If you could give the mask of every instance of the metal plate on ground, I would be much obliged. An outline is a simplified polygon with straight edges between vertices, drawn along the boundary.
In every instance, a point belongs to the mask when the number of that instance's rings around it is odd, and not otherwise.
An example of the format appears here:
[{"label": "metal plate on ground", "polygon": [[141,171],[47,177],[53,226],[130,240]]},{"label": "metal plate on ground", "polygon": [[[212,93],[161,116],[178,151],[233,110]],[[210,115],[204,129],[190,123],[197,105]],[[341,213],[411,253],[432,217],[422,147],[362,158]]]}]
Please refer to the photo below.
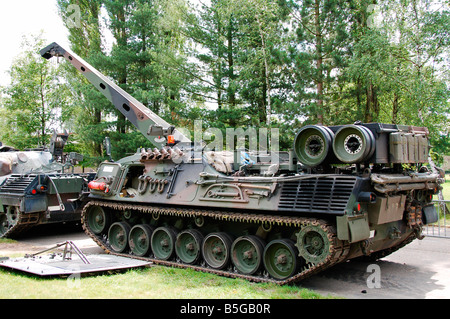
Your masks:
[{"label": "metal plate on ground", "polygon": [[7,259],[7,260],[0,261],[0,267],[18,270],[40,276],[68,276],[74,274],[81,274],[112,271],[123,270],[135,268],[150,266],[150,262],[143,261],[130,258],[103,254],[93,255],[86,255],[90,263],[88,264],[84,263],[78,255],[74,255],[71,260],[63,259],[62,256],[56,256],[53,254],[46,256],[39,256]]}]

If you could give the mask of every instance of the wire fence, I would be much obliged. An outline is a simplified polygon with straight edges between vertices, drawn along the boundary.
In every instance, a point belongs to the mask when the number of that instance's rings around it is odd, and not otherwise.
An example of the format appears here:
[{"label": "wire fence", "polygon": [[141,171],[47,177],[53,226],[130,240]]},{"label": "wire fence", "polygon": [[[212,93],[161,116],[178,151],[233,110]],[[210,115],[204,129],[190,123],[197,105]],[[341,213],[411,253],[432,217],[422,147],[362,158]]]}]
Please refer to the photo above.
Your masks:
[{"label": "wire fence", "polygon": [[427,236],[434,237],[450,238],[450,214],[447,213],[450,211],[450,200],[432,200],[435,205],[439,218],[437,222],[432,224],[426,225],[423,230],[423,234]]}]

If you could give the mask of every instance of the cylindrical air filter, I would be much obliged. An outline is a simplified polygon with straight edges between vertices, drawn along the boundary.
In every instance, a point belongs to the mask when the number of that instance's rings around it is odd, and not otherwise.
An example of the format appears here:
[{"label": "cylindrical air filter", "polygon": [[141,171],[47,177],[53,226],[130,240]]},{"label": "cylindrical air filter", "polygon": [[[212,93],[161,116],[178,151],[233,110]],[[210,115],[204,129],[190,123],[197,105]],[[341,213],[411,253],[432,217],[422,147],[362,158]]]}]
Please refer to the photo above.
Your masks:
[{"label": "cylindrical air filter", "polygon": [[301,163],[308,167],[313,167],[323,163],[328,156],[333,140],[334,134],[328,127],[313,125],[308,125],[301,128],[299,132],[298,132],[294,141],[294,149],[298,159]]},{"label": "cylindrical air filter", "polygon": [[346,125],[338,130],[335,135],[333,143],[333,150],[336,157],[343,163],[360,163],[369,160],[372,155],[374,154],[376,142],[373,133],[366,127],[359,125]]}]

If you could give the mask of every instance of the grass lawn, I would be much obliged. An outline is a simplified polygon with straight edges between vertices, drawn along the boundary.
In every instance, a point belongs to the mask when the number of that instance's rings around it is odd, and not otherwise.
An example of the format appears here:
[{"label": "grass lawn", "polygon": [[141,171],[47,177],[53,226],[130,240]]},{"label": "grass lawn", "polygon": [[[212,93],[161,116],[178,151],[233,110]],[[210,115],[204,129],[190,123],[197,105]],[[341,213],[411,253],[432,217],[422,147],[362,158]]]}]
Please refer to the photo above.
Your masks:
[{"label": "grass lawn", "polygon": [[226,278],[210,274],[197,272],[189,269],[180,269],[157,266],[147,268],[131,270],[119,274],[90,276],[79,279],[51,278],[42,278],[31,276],[18,272],[11,272],[0,268],[0,299],[7,298],[32,298],[79,299],[116,298],[120,299],[127,298],[188,299],[315,299],[321,299],[325,297],[306,289],[296,286],[280,286],[273,284],[250,283],[244,280]]},{"label": "grass lawn", "polygon": [[[190,269],[180,269],[156,266],[149,268],[130,270],[120,274],[91,276],[78,279],[52,278],[42,278],[8,270],[0,269],[0,299],[11,298],[74,299],[120,298],[118,299],[133,298],[182,299],[313,299],[328,298],[299,286],[280,286],[273,284],[267,284],[251,283],[244,280],[226,278],[210,274],[197,272]],[[447,173],[443,191],[444,199],[450,200],[450,174]],[[0,239],[0,243],[15,242],[8,239]]]}]

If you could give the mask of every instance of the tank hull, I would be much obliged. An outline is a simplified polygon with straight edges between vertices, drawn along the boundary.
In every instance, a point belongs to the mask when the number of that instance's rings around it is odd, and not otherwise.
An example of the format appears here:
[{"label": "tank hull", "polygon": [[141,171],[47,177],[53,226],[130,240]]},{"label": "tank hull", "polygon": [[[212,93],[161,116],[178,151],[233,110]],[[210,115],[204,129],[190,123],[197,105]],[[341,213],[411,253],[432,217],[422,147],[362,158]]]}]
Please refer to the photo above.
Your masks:
[{"label": "tank hull", "polygon": [[421,237],[422,211],[431,207],[430,196],[439,186],[439,176],[430,173],[402,174],[386,174],[343,170],[333,173],[306,173],[281,176],[231,176],[218,173],[205,158],[176,163],[169,159],[148,159],[146,154],[138,153],[117,163],[104,163],[100,165],[87,205],[83,207],[82,222],[86,233],[108,253],[142,259],[168,266],[186,268],[259,282],[291,283],[301,280],[343,261],[363,256],[384,256]]}]

